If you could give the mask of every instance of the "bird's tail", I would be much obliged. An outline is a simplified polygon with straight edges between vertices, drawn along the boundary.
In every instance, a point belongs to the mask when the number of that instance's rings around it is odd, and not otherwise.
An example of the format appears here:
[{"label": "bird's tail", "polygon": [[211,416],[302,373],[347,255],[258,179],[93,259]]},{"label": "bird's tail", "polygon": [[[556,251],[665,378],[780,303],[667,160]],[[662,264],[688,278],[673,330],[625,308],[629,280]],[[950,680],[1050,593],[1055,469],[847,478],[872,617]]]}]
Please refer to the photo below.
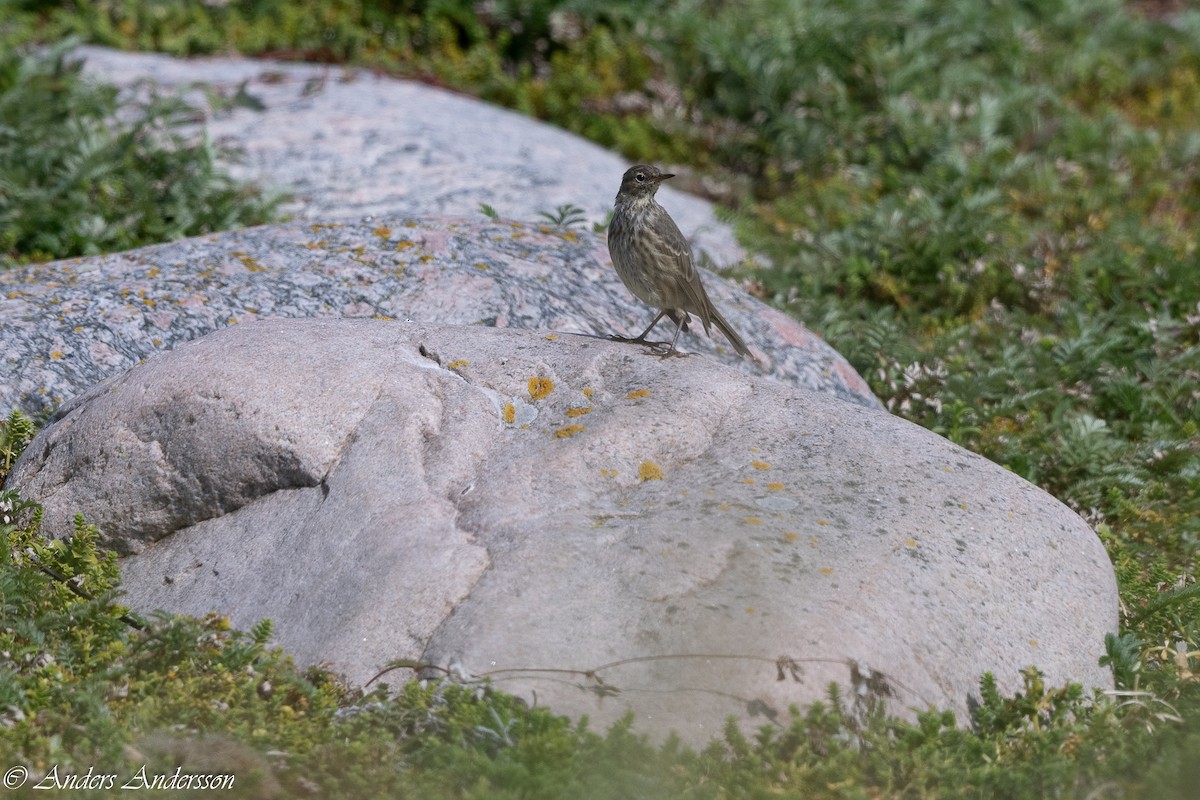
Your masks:
[{"label": "bird's tail", "polygon": [[756,360],[744,341],[740,336],[710,303],[710,313],[712,321],[721,331],[725,337],[738,353],[741,356]]}]

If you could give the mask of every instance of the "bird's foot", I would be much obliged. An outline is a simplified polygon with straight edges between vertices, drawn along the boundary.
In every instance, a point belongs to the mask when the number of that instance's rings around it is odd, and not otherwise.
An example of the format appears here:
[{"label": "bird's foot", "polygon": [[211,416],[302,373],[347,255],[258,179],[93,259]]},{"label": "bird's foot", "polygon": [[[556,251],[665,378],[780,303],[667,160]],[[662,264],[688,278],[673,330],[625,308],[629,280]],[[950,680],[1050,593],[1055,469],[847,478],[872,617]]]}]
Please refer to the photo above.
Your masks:
[{"label": "bird's foot", "polygon": [[607,340],[625,343],[638,344],[646,346],[652,349],[658,349],[670,347],[671,342],[656,342],[646,339],[644,335],[637,337],[626,337],[615,334],[607,334]]}]

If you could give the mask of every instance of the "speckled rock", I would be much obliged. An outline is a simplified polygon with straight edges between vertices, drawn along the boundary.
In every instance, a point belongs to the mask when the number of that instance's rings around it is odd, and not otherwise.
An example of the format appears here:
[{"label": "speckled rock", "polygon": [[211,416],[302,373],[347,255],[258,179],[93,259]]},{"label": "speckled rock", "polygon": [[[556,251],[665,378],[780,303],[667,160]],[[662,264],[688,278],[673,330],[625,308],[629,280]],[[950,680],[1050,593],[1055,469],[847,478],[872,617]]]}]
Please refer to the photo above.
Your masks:
[{"label": "speckled rock", "polygon": [[[673,728],[695,743],[718,733],[727,714],[753,725],[787,721],[789,707],[822,697],[830,680],[852,686],[900,711],[932,705],[965,712],[982,671],[993,671],[1005,692],[1020,688],[1020,670],[1034,663],[1053,681],[1108,687],[1111,678],[1097,663],[1105,633],[1116,630],[1117,599],[1114,574],[1098,539],[1079,517],[1045,493],[1003,469],[899,418],[830,396],[739,373],[706,355],[662,360],[637,347],[581,336],[492,328],[362,320],[273,320],[232,326],[157,357],[71,402],[28,448],[11,477],[24,494],[45,503],[47,531],[69,532],[71,515],[81,511],[121,553],[125,598],[135,609],[229,613],[239,627],[270,617],[280,642],[303,663],[324,662],[361,683],[394,659],[412,659],[462,678],[489,677],[497,687],[604,726],[632,708],[640,728],[658,735]],[[396,685],[413,673],[399,669],[384,679]]]},{"label": "speckled rock", "polygon": [[[187,59],[87,46],[76,49],[90,75],[140,93],[150,86],[184,94],[191,103],[205,108],[219,94],[229,101],[241,90],[262,104],[261,111],[227,103],[210,114],[204,125],[211,138],[241,154],[230,170],[239,177],[293,195],[282,211],[298,219],[313,221],[359,221],[365,216],[465,216],[479,213],[481,204],[489,204],[504,218],[535,220],[567,203],[583,209],[589,223],[604,221],[627,163],[617,155],[560,128],[465,96],[423,84],[341,67],[221,57]],[[710,203],[667,185],[658,194],[701,256],[724,268],[742,259],[743,253],[728,225],[717,220]]]},{"label": "speckled rock", "polygon": [[[474,220],[393,218],[366,224],[285,224],[217,234],[112,255],[33,265],[0,273],[0,413],[17,406],[33,413],[47,409],[155,354],[223,327],[263,317],[373,317],[597,334],[637,334],[654,314],[624,288],[610,263],[603,236],[587,231],[480,218]],[[881,407],[864,382],[840,355],[794,320],[710,274],[705,283],[721,311],[759,355],[759,363],[740,360],[719,337],[709,340],[701,330],[681,336],[681,348],[711,353],[745,371],[828,392],[876,408]]]}]

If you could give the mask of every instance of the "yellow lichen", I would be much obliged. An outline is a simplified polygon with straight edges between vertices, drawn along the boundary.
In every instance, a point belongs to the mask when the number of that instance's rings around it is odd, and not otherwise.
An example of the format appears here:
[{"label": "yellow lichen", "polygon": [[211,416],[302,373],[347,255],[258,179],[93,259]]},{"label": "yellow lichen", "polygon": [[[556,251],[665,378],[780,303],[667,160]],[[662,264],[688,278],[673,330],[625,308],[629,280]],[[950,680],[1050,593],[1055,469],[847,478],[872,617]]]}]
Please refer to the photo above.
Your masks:
[{"label": "yellow lichen", "polygon": [[452,361],[448,364],[448,369],[456,370],[464,368],[469,366],[469,362],[465,360],[460,359]]},{"label": "yellow lichen", "polygon": [[626,399],[637,399],[649,396],[650,393],[649,390],[643,389],[632,391],[626,395]]},{"label": "yellow lichen", "polygon": [[529,379],[528,386],[528,390],[531,397],[535,402],[545,398],[554,390],[554,382],[548,378],[542,377],[534,377]]},{"label": "yellow lichen", "polygon": [[380,226],[372,231],[373,235],[385,240],[389,238],[392,232],[391,228],[384,226]]},{"label": "yellow lichen", "polygon": [[787,541],[792,542],[796,541],[800,537],[794,532],[784,532],[784,537]]},{"label": "yellow lichen", "polygon": [[51,359],[57,360],[63,358],[63,352],[56,350],[50,353]]},{"label": "yellow lichen", "polygon": [[559,338],[558,335],[554,334],[549,334],[544,337],[544,338],[549,341],[555,341]]},{"label": "yellow lichen", "polygon": [[590,400],[594,394],[594,390],[589,387],[584,387],[581,391],[584,397]]},{"label": "yellow lichen", "polygon": [[756,517],[747,517],[744,522],[749,525],[761,525],[764,521],[760,518]]},{"label": "yellow lichen", "polygon": [[590,405],[586,407],[572,407],[567,409],[566,413],[568,417],[575,418],[587,414],[593,409]]},{"label": "yellow lichen", "polygon": [[586,430],[586,426],[575,424],[571,425],[565,426],[555,431],[554,434],[555,438],[565,439],[585,430]]},{"label": "yellow lichen", "polygon": [[510,425],[515,423],[516,410],[514,404],[510,402],[504,405],[502,416],[504,423]]},{"label": "yellow lichen", "polygon": [[832,523],[827,519],[821,518],[816,521],[817,524],[823,526],[828,526]]},{"label": "yellow lichen", "polygon": [[772,482],[767,484],[767,488],[771,491],[779,491],[785,489],[785,484],[778,482]]},{"label": "yellow lichen", "polygon": [[759,470],[765,470],[769,469],[771,465],[768,463],[760,460],[756,460],[751,462],[751,466]]},{"label": "yellow lichen", "polygon": [[661,467],[652,461],[646,460],[639,465],[638,473],[640,481],[657,480],[663,480],[663,473]]},{"label": "yellow lichen", "polygon": [[752,484],[756,483],[756,479],[751,477],[746,477],[748,478],[743,478],[741,482],[744,484]]},{"label": "yellow lichen", "polygon": [[396,243],[395,248],[398,251],[403,251],[408,249],[414,246],[414,242],[410,240],[401,240]]}]

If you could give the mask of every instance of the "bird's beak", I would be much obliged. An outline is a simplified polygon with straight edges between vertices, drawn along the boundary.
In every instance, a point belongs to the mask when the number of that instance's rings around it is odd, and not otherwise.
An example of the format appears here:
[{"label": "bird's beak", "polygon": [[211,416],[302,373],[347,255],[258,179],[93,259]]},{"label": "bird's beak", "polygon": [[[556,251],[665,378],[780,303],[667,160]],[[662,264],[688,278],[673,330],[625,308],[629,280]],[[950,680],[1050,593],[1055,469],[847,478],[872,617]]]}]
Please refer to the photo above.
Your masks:
[{"label": "bird's beak", "polygon": [[665,173],[660,176],[660,180],[664,180],[675,177],[675,174]]}]

